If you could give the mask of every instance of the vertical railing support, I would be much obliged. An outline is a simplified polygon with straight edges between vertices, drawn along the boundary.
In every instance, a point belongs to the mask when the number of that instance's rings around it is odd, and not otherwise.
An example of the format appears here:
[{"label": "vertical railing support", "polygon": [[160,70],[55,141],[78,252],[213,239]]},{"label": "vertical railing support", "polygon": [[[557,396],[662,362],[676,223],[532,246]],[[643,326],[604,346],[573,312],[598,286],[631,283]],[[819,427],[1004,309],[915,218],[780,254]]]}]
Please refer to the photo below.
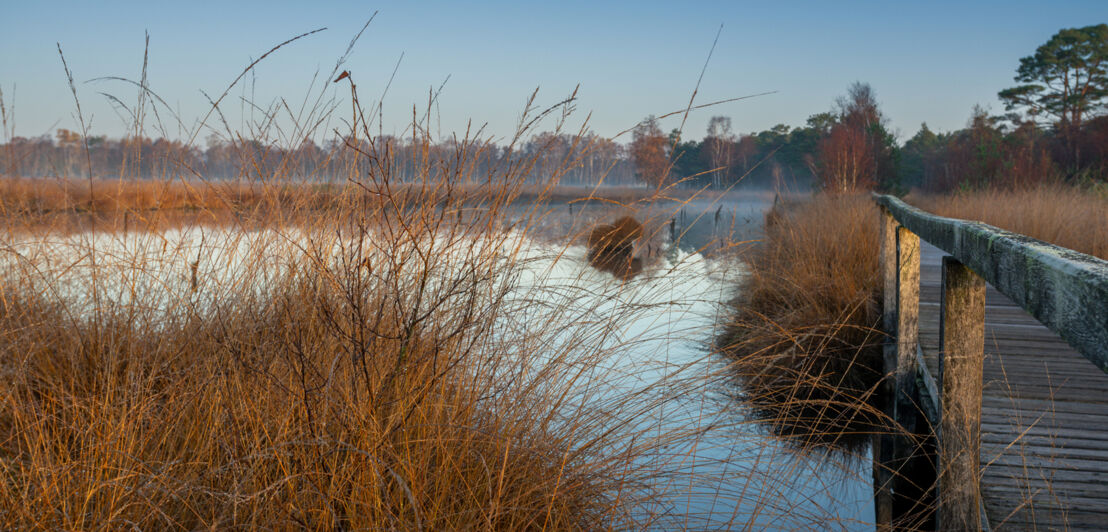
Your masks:
[{"label": "vertical railing support", "polygon": [[985,280],[952,257],[944,257],[942,270],[941,319],[940,325],[941,417],[939,441],[940,488],[939,493],[939,525],[943,530],[977,530],[981,527],[979,478],[981,412],[983,387]]},{"label": "vertical railing support", "polygon": [[919,470],[925,454],[921,429],[924,425],[917,388],[916,354],[919,337],[920,240],[918,236],[901,225],[897,230],[897,326],[893,401],[894,410],[892,478],[894,519],[899,521],[920,522],[929,513],[927,493],[933,482],[933,475]]},{"label": "vertical railing support", "polygon": [[[885,207],[880,207],[881,217],[881,229],[880,264],[883,281],[883,305],[882,328],[889,336],[884,345],[883,360],[885,375],[895,375],[897,340],[897,238],[896,234],[899,224]],[[882,529],[889,528],[892,523],[892,481],[891,467],[893,459],[893,440],[889,431],[882,431],[872,437],[873,473],[876,524]],[[887,399],[884,412],[889,420],[894,419],[894,380],[890,378],[885,380],[881,396]]]},{"label": "vertical railing support", "polygon": [[896,387],[897,421],[907,412],[905,408],[910,405],[910,412],[915,412],[915,355],[919,339],[918,332],[920,273],[920,238],[905,227],[898,227],[897,232],[898,264],[897,296],[897,319],[896,366],[895,383]]},{"label": "vertical railing support", "polygon": [[918,505],[922,494],[929,486],[919,486],[917,479],[905,479],[901,482],[900,476],[907,473],[913,460],[922,453],[915,436],[919,420],[916,387],[915,355],[918,342],[919,279],[920,269],[920,241],[917,235],[900,225],[886,210],[882,209],[882,241],[881,258],[884,286],[883,328],[892,336],[884,346],[885,386],[885,412],[891,422],[884,435],[874,438],[875,517],[880,528],[887,528],[910,513],[923,511]]}]

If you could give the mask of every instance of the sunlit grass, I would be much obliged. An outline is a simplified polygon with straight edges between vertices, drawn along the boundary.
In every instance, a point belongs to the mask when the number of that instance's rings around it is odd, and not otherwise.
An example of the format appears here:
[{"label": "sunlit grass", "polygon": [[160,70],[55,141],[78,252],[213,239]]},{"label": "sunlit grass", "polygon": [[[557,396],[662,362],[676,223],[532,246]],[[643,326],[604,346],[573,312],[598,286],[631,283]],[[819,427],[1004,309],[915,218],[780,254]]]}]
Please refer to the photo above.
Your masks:
[{"label": "sunlit grass", "polygon": [[[341,138],[344,175],[307,171],[309,179],[214,179],[184,167],[162,179],[0,179],[0,214],[6,223],[0,266],[0,516],[13,528],[85,529],[90,528],[564,529],[696,528],[710,517],[733,526],[778,522],[814,524],[837,520],[837,508],[821,508],[795,487],[822,483],[813,465],[746,430],[750,420],[718,390],[729,375],[709,345],[711,319],[687,310],[720,303],[706,258],[680,251],[664,236],[675,209],[699,191],[682,189],[560,187],[560,179],[578,160],[550,165],[543,153],[506,152],[501,166],[477,174],[471,158],[500,147],[479,133],[452,139],[447,156],[406,161],[402,180],[384,143],[376,142],[351,81],[353,109]],[[616,221],[619,257],[643,272],[634,280],[589,268],[589,237]],[[572,97],[542,112],[528,102],[511,145],[533,132],[548,114],[559,133],[572,108]],[[403,137],[424,154],[434,145],[429,125],[415,119]],[[238,142],[263,141],[274,133],[254,125]],[[275,166],[305,169],[292,150]],[[313,108],[303,113],[307,124],[335,109]],[[835,487],[821,486],[818,495],[834,501]]]},{"label": "sunlit grass", "polygon": [[867,196],[840,196],[824,195],[792,205],[779,205],[766,216],[765,240],[748,255],[749,272],[735,300],[727,331],[720,340],[721,348],[734,357],[733,366],[747,402],[759,413],[773,432],[792,439],[802,447],[827,446],[857,450],[865,446],[880,420],[879,389],[882,372],[880,318],[880,290],[877,259],[878,247],[877,208]]},{"label": "sunlit grass", "polygon": [[994,226],[1108,260],[1108,197],[1079,188],[1061,185],[1053,185],[1015,190],[985,190],[938,196],[923,195],[909,198],[910,202],[932,212],[944,216],[985,222]]}]

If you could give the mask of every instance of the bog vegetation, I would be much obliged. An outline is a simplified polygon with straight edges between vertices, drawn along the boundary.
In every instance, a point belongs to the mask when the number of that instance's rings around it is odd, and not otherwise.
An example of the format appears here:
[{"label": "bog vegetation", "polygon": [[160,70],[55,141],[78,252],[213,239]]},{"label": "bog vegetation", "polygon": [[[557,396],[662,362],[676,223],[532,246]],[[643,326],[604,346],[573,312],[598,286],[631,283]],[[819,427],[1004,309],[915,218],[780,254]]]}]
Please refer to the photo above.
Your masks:
[{"label": "bog vegetation", "polygon": [[[404,142],[377,136],[354,116],[350,132],[321,150],[306,143],[286,150],[238,138],[199,150],[178,142],[133,137],[115,142],[61,130],[55,140],[10,138],[1,150],[9,177],[2,185],[5,228],[0,296],[0,515],[10,527],[62,529],[114,528],[503,529],[603,529],[648,527],[673,509],[649,510],[662,469],[638,461],[644,456],[698,437],[699,428],[640,426],[640,417],[665,400],[647,390],[632,397],[596,397],[592,385],[605,355],[634,341],[607,338],[642,303],[579,309],[589,321],[522,289],[536,260],[525,236],[543,221],[543,204],[560,199],[557,184],[574,170],[619,175],[604,152],[612,146],[587,135],[572,136],[573,155],[557,152],[559,134],[506,149],[480,136],[457,138],[447,147],[434,143],[425,124],[413,123]],[[606,189],[605,201],[633,203],[660,191]],[[557,337],[574,320],[597,336]],[[202,258],[236,248],[224,264],[201,266]],[[328,110],[307,108],[305,123]]]},{"label": "bog vegetation", "polygon": [[860,449],[883,424],[878,386],[883,376],[882,345],[886,336],[880,331],[882,286],[878,266],[879,234],[876,205],[865,195],[823,195],[799,205],[778,205],[766,215],[765,240],[747,255],[748,272],[734,300],[726,331],[719,340],[720,348],[734,356],[735,374],[749,403],[773,432],[802,446]]},{"label": "bog vegetation", "polygon": [[[650,394],[590,405],[575,386],[594,377],[607,350],[628,347],[590,339],[549,346],[561,320],[505,331],[493,326],[520,308],[516,284],[531,261],[521,237],[543,225],[546,202],[588,196],[621,207],[682,196],[676,189],[730,188],[739,183],[795,189],[810,184],[823,192],[801,206],[784,202],[767,214],[764,239],[745,256],[748,266],[718,345],[733,361],[730,374],[762,424],[800,446],[862,451],[872,432],[886,429],[875,395],[881,380],[876,212],[865,190],[916,191],[911,200],[939,214],[976,219],[1103,257],[1108,253],[1105,183],[1108,178],[1108,116],[1098,114],[1107,90],[1108,25],[1063,31],[1020,65],[1019,87],[1000,92],[1014,114],[998,117],[976,108],[965,130],[935,134],[925,126],[902,145],[892,136],[870,85],[854,83],[831,111],[812,115],[805,125],[739,135],[728,117],[714,117],[703,140],[688,140],[650,116],[634,129],[627,145],[564,125],[574,97],[544,110],[528,105],[516,136],[498,144],[481,133],[435,141],[426,113],[398,137],[373,133],[350,76],[342,80],[356,106],[349,131],[318,144],[311,133],[288,139],[271,130],[211,132],[204,145],[149,136],[140,122],[128,138],[110,139],[64,128],[41,138],[16,137],[2,93],[4,141],[0,148],[0,206],[8,231],[0,290],[0,516],[15,527],[80,529],[93,527],[186,528],[243,527],[489,529],[633,528],[656,524],[674,511],[642,512],[659,471],[638,459],[698,435],[692,427],[642,427],[631,420],[662,402]],[[271,257],[237,267],[235,279],[217,289],[234,297],[204,299],[198,261],[182,265],[183,289],[153,295],[158,304],[142,304],[124,281],[101,277],[94,265],[110,260],[90,237],[48,256],[22,252],[16,242],[28,234],[78,233],[91,228],[112,234],[214,224],[248,234],[270,229],[275,239],[249,240],[254,253],[275,245],[289,253],[274,271]],[[577,228],[594,264],[627,278],[643,267],[632,243],[652,226],[623,217],[612,224]],[[1045,58],[1063,49],[1088,60],[1086,100],[1052,98],[1044,84],[1057,78]],[[74,302],[59,278],[83,274],[85,299]],[[600,330],[626,318],[633,301],[598,320]],[[129,268],[158,277],[154,263],[135,255]],[[305,127],[330,109],[302,109]],[[702,390],[719,375],[691,380],[688,390]]]}]

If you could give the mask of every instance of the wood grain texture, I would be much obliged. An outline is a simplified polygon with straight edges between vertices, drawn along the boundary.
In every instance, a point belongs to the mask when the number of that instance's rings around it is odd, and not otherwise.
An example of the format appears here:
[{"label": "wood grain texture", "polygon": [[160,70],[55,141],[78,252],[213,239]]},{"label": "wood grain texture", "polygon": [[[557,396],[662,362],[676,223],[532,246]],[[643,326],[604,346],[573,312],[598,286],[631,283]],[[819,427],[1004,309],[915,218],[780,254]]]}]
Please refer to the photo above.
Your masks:
[{"label": "wood grain texture", "polygon": [[[1100,369],[992,286],[986,286],[980,464],[981,490],[987,521],[993,530],[1106,530],[1108,522],[1108,442],[1108,377]],[[920,338],[925,366],[932,375],[939,377],[941,260],[945,253],[925,242],[921,244]]]},{"label": "wood grain texture", "polygon": [[900,522],[931,524],[934,518],[935,475],[933,430],[921,410],[916,375],[917,350],[919,334],[920,238],[905,227],[899,225],[896,230],[896,244],[897,248],[895,364],[892,369],[894,390],[893,411],[895,424],[893,442],[893,459],[890,465],[893,477],[893,517]]},{"label": "wood grain texture", "polygon": [[942,258],[942,278],[940,340],[941,417],[939,437],[939,525],[943,530],[971,530],[980,526],[979,468],[984,348],[985,280],[950,256]]},{"label": "wood grain texture", "polygon": [[[895,375],[897,362],[896,328],[897,324],[897,229],[899,225],[886,208],[880,208],[881,242],[879,261],[882,272],[883,286],[882,325],[885,332],[889,335],[883,346],[884,375]],[[894,450],[893,434],[879,432],[873,436],[873,469],[875,516],[877,527],[883,530],[891,527],[893,519],[892,493]],[[895,378],[886,378],[882,384],[883,390],[882,397],[894,397]],[[883,407],[885,415],[890,419],[895,419],[895,401],[888,401]]]}]

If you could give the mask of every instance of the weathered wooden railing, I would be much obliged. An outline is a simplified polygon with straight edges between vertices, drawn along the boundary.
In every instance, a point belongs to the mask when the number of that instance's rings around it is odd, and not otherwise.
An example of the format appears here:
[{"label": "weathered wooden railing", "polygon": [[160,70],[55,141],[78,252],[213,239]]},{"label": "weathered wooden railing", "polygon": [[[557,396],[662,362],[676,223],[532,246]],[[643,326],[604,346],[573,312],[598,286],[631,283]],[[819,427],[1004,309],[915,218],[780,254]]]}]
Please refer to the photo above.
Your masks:
[{"label": "weathered wooden railing", "polygon": [[881,260],[884,279],[884,328],[891,336],[885,350],[885,370],[891,377],[886,388],[887,412],[901,430],[875,439],[874,476],[878,525],[887,525],[894,520],[894,499],[899,487],[928,481],[905,478],[906,464],[919,457],[920,441],[912,436],[923,428],[918,372],[926,373],[918,347],[920,238],[950,254],[943,259],[940,325],[940,375],[935,378],[939,389],[931,391],[935,403],[937,450],[937,527],[946,530],[971,530],[984,525],[980,495],[980,433],[983,379],[985,288],[986,282],[1011,299],[1104,371],[1108,371],[1108,262],[981,223],[936,216],[906,204],[893,196],[873,195],[882,212],[882,241]]}]

